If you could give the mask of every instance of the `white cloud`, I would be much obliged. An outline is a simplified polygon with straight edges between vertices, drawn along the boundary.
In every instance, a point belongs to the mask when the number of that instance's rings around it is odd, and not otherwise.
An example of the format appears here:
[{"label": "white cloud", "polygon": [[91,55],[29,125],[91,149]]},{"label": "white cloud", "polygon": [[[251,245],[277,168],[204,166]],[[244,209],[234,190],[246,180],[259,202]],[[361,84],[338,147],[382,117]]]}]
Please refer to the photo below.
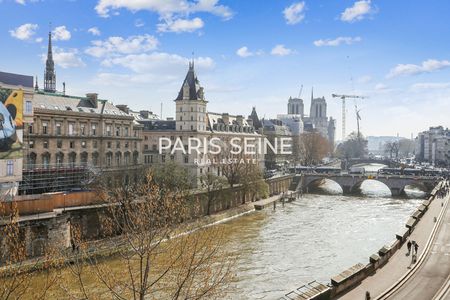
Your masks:
[{"label": "white cloud", "polygon": [[91,27],[93,28],[89,28],[88,31],[90,33],[95,36],[100,36],[101,34],[100,30],[96,27]]},{"label": "white cloud", "polygon": [[425,73],[429,73],[446,68],[450,67],[450,61],[444,60],[441,61],[433,59],[427,59],[429,60],[423,61],[421,65],[409,64],[398,64],[396,67],[392,68],[386,78],[392,78],[400,76],[415,75]]},{"label": "white cloud", "polygon": [[338,46],[344,44],[349,45],[353,44],[362,40],[360,37],[338,37],[334,39],[323,39],[317,40],[313,42],[315,46],[319,47],[326,46]]},{"label": "white cloud", "polygon": [[284,56],[289,55],[294,53],[295,52],[291,49],[285,47],[284,45],[280,44],[278,45],[277,45],[271,50],[271,54],[273,55],[280,56]]},{"label": "white cloud", "polygon": [[141,35],[131,36],[126,38],[120,37],[110,37],[104,41],[98,40],[90,42],[93,46],[86,49],[86,53],[92,56],[96,57],[115,56],[123,54],[131,54],[135,53],[146,52],[156,49],[159,43],[157,39],[149,34]]},{"label": "white cloud", "polygon": [[367,15],[375,13],[375,9],[371,6],[371,0],[363,0],[359,1],[356,1],[353,5],[352,7],[346,8],[344,12],[341,14],[341,18],[340,19],[345,22],[352,22],[359,21],[365,18]]},{"label": "white cloud", "polygon": [[70,40],[71,36],[71,34],[66,28],[66,26],[57,26],[53,31],[53,37],[55,41],[59,40],[63,41]]},{"label": "white cloud", "polygon": [[219,16],[225,19],[230,19],[233,15],[233,13],[229,7],[219,4],[219,0],[199,0],[195,1],[183,0],[99,0],[95,8],[98,14],[103,17],[108,17],[111,11],[117,10],[123,8],[135,12],[141,10],[146,10],[158,13],[161,17],[167,17],[175,15],[188,15],[189,13],[206,12]]},{"label": "white cloud", "polygon": [[[59,66],[64,69],[74,67],[83,67],[86,65],[83,61],[79,56],[79,51],[76,49],[70,49],[66,50],[56,47],[54,47],[53,52],[53,57],[55,64]],[[46,53],[41,55],[41,58],[44,63],[47,57],[47,54]]]},{"label": "white cloud", "polygon": [[41,37],[39,37],[35,39],[36,44],[37,43],[41,43],[43,40],[43,38]]},{"label": "white cloud", "polygon": [[[26,5],[27,1],[25,0],[15,0],[15,1],[17,4]],[[40,0],[30,0],[27,2],[37,2]]]},{"label": "white cloud", "polygon": [[294,3],[288,7],[286,7],[283,11],[284,17],[286,20],[287,24],[292,25],[296,24],[300,22],[304,19],[305,15],[304,10],[305,12],[305,2],[296,2],[298,3]]},{"label": "white cloud", "polygon": [[26,41],[31,39],[35,34],[37,29],[38,29],[38,25],[36,24],[26,23],[14,29],[9,31],[10,35],[13,37],[17,39]]},{"label": "white cloud", "polygon": [[[111,67],[115,65],[121,66],[129,69],[137,73],[155,72],[155,74],[169,72],[174,69],[180,70],[180,67],[186,67],[191,59],[179,55],[160,52],[154,52],[152,53],[132,54],[124,56],[105,59],[101,64],[106,67]],[[210,69],[214,67],[215,64],[212,58],[208,57],[200,57],[195,60],[196,68]]]},{"label": "white cloud", "polygon": [[236,51],[236,53],[237,55],[244,58],[247,57],[249,57],[255,55],[254,53],[249,51],[248,47],[244,46],[240,48]]},{"label": "white cloud", "polygon": [[193,32],[203,27],[204,26],[204,22],[199,18],[197,17],[193,19],[178,19],[174,20],[170,19],[171,18],[165,20],[164,23],[161,23],[157,24],[157,27],[159,32],[174,32],[178,33],[185,32]]}]

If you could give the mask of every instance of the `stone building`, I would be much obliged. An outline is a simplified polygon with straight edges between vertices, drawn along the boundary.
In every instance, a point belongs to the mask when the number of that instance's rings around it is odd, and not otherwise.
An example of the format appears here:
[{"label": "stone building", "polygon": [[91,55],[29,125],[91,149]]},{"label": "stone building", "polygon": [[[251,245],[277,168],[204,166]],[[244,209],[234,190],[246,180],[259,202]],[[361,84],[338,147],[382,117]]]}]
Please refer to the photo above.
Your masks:
[{"label": "stone building", "polygon": [[[251,120],[246,119],[240,115],[231,115],[227,113],[214,113],[207,110],[208,101],[206,100],[204,90],[201,86],[194,69],[194,63],[190,61],[188,71],[175,100],[175,120],[162,120],[150,119],[137,121],[144,126],[143,134],[142,152],[144,156],[144,164],[166,163],[171,161],[179,163],[187,168],[193,181],[193,185],[197,184],[198,179],[204,174],[210,172],[222,176],[221,165],[213,163],[214,158],[208,153],[208,147],[202,147],[213,138],[218,138],[224,142],[234,137],[249,138],[254,138],[256,144],[262,136],[256,131]],[[182,150],[170,151],[177,141],[181,141],[183,148],[188,149],[189,138],[196,138],[203,142],[199,151],[192,151],[190,154]],[[160,150],[160,142],[163,138],[169,140],[172,145],[171,149]],[[257,154],[253,156],[261,167],[263,163],[263,156]],[[168,143],[161,143],[164,148]]]},{"label": "stone building", "polygon": [[51,48],[51,34],[49,34],[49,46],[44,81],[44,90],[40,90],[36,81],[33,99],[33,122],[24,127],[24,176],[21,186],[21,193],[40,193],[48,191],[59,191],[82,187],[88,178],[89,173],[110,172],[131,168],[136,168],[142,164],[141,155],[141,136],[143,126],[136,122],[133,116],[123,111],[106,100],[99,99],[97,93],[91,93],[83,97],[66,95],[65,90],[61,93],[55,91],[56,78]]},{"label": "stone building", "polygon": [[[142,126],[134,121],[134,117],[127,114],[105,100],[98,99],[96,94],[87,94],[85,98],[37,91],[34,96],[34,123],[25,129],[25,169],[36,172],[36,170],[51,170],[44,173],[58,172],[63,177],[78,170],[102,172],[118,171],[125,168],[131,168],[141,166],[141,154],[140,156]],[[62,190],[65,188],[59,186],[54,190]],[[62,182],[55,185],[64,185],[66,183]]]},{"label": "stone building", "polygon": [[445,129],[441,126],[436,127],[430,127],[429,130],[419,133],[416,139],[415,153],[415,157],[416,161],[423,162],[428,162],[433,165],[440,166],[446,166],[446,167],[450,165],[450,129]]}]

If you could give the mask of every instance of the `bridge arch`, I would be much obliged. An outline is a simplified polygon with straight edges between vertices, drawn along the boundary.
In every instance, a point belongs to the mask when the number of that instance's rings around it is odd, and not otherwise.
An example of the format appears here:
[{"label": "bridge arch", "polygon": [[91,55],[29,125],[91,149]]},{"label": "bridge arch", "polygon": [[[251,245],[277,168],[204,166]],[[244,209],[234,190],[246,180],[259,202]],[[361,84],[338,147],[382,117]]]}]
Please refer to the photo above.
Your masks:
[{"label": "bridge arch", "polygon": [[[337,181],[332,178],[323,177],[319,177],[308,181],[304,186],[303,189],[305,191],[309,191],[313,189],[321,189],[333,194],[343,194],[343,189],[341,185]],[[336,187],[336,189],[331,188],[331,189],[326,190],[326,189],[320,187],[320,186],[325,183],[330,183]]]},{"label": "bridge arch", "polygon": [[371,182],[375,182],[381,186],[385,186],[386,192],[393,194],[392,193],[391,189],[387,183],[382,181],[375,179],[377,178],[369,178],[365,177],[367,178],[362,178],[355,183],[352,187],[350,191],[351,194],[362,194],[362,185],[365,183]]}]

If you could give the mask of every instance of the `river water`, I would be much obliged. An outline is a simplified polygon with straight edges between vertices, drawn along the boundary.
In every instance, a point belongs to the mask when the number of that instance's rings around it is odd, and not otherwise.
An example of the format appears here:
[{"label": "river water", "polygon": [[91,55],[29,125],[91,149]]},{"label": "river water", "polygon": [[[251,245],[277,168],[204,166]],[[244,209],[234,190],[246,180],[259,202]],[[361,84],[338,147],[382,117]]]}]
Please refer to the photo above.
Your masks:
[{"label": "river water", "polygon": [[[240,254],[234,271],[236,276],[226,295],[226,299],[276,299],[310,281],[316,280],[325,284],[329,283],[331,277],[358,263],[367,263],[370,255],[377,252],[383,245],[390,243],[395,239],[395,234],[403,228],[409,216],[422,201],[423,194],[416,191],[409,191],[409,198],[391,198],[389,188],[371,179],[363,183],[361,188],[363,196],[343,196],[337,183],[327,182],[321,187],[323,194],[306,194],[301,198],[284,206],[278,204],[275,211],[271,208],[261,211],[256,211],[217,225],[223,228],[227,237],[225,247],[231,252]],[[114,270],[116,260],[112,259],[108,262]],[[38,277],[33,284],[40,285]],[[379,166],[370,166],[376,169]]]},{"label": "river water", "polygon": [[229,236],[228,247],[232,247],[240,253],[236,271],[236,279],[228,294],[228,299],[276,299],[308,282],[315,280],[328,284],[331,277],[358,263],[368,263],[370,255],[377,252],[382,246],[395,240],[395,234],[404,227],[409,216],[423,200],[418,197],[424,195],[417,191],[409,191],[409,198],[401,199],[392,199],[388,187],[370,179],[362,184],[362,196],[342,196],[336,183],[326,182],[322,187],[327,194],[309,194],[283,207],[279,204],[275,210],[269,209],[240,217],[218,226],[225,226]]}]

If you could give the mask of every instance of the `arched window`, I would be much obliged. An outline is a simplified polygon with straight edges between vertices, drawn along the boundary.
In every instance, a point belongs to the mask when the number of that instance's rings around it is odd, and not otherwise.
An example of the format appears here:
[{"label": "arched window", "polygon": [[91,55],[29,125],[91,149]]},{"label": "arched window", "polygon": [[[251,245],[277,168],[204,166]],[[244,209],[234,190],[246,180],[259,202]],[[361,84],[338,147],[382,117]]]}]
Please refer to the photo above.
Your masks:
[{"label": "arched window", "polygon": [[57,167],[61,167],[63,165],[64,161],[64,154],[62,152],[58,152],[56,155],[56,163]]},{"label": "arched window", "polygon": [[87,165],[88,159],[88,154],[87,152],[83,152],[82,154],[81,152],[80,161],[82,165]]},{"label": "arched window", "polygon": [[92,152],[92,163],[94,166],[98,166],[98,162],[99,156],[98,152],[94,152],[93,154]]},{"label": "arched window", "polygon": [[133,154],[133,164],[136,165],[138,164],[139,157],[139,153],[136,151],[134,151]]},{"label": "arched window", "polygon": [[36,164],[36,160],[37,156],[36,153],[32,152],[28,155],[28,169],[32,169],[34,168]]},{"label": "arched window", "polygon": [[46,152],[43,154],[42,155],[42,162],[43,168],[49,168],[50,164],[50,153]]},{"label": "arched window", "polygon": [[109,168],[110,166],[111,168],[112,162],[113,155],[112,152],[108,152],[106,155],[106,164]]},{"label": "arched window", "polygon": [[69,163],[70,167],[75,167],[76,163],[76,158],[77,154],[75,152],[71,152],[69,155]]},{"label": "arched window", "polygon": [[124,163],[126,166],[130,164],[130,152],[125,152],[124,157]]},{"label": "arched window", "polygon": [[116,152],[116,156],[115,154],[116,160],[116,165],[119,166],[121,165],[122,161],[122,156],[121,152]]}]

